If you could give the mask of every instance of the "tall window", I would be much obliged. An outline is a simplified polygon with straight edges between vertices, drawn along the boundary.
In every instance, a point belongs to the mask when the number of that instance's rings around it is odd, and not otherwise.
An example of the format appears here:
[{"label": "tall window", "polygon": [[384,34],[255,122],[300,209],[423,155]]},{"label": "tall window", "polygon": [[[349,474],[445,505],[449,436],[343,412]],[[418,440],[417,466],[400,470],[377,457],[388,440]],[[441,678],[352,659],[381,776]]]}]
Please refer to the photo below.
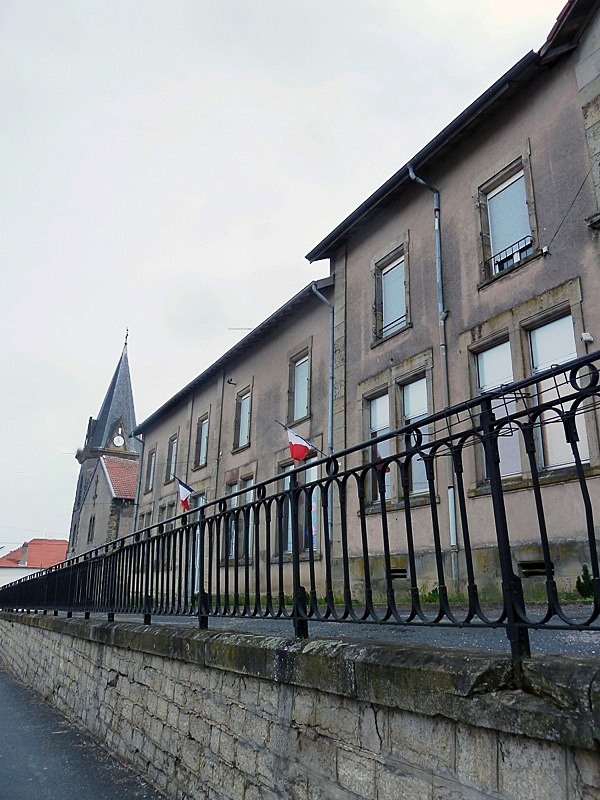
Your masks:
[{"label": "tall window", "polygon": [[[240,530],[238,534],[241,538],[239,544],[239,553],[244,556],[252,554],[253,511],[251,508],[248,514],[241,517]],[[251,504],[254,496],[253,486],[254,480],[252,476],[240,479],[240,489],[245,491],[241,497],[242,505]],[[246,537],[244,527],[247,523],[248,527],[248,536]]]},{"label": "tall window", "polygon": [[[491,391],[513,381],[513,372],[510,345],[507,341],[483,351],[477,355],[478,385],[480,393]],[[501,430],[498,439],[498,447],[500,458],[500,472],[502,477],[520,474],[521,467],[518,426],[507,424]],[[496,417],[503,417],[516,411],[516,401],[512,398],[500,398],[492,401],[492,410]]]},{"label": "tall window", "polygon": [[[389,397],[386,393],[368,401],[368,416],[369,438],[374,439],[389,432]],[[371,451],[371,461],[376,464],[391,453],[391,445],[390,440],[385,440],[372,446]],[[372,472],[369,492],[371,502],[376,502],[379,498],[378,472]],[[384,469],[385,481],[385,494],[388,499],[391,491],[391,481],[390,472],[384,467],[376,467],[377,470]]]},{"label": "tall window", "polygon": [[[226,530],[227,536],[227,540],[225,544],[225,549],[226,557],[233,558],[235,554],[235,542],[238,534],[239,520],[239,516],[232,512],[227,519],[227,526]],[[226,494],[228,495],[227,508],[232,511],[238,507],[238,503],[239,497],[235,494],[238,490],[237,483],[231,483],[226,485]]]},{"label": "tall window", "polygon": [[309,412],[309,358],[308,353],[292,361],[290,365],[290,394],[291,398],[290,419],[291,422],[301,419],[307,416]]},{"label": "tall window", "polygon": [[527,202],[524,171],[520,170],[494,188],[485,193],[490,256],[488,260],[489,274],[493,275],[513,266],[533,252],[533,241]]},{"label": "tall window", "polygon": [[251,403],[251,391],[248,389],[238,395],[236,399],[236,413],[234,443],[234,449],[246,446],[250,441],[250,425]]},{"label": "tall window", "polygon": [[377,338],[384,338],[396,332],[405,326],[407,321],[407,313],[405,279],[405,265],[404,256],[383,267],[376,269],[376,295],[375,300],[376,322],[375,326]]},{"label": "tall window", "polygon": [[88,544],[92,543],[94,538],[95,522],[95,515],[92,515],[89,520],[88,531],[87,542]]},{"label": "tall window", "polygon": [[209,421],[208,416],[204,416],[198,419],[197,425],[195,451],[194,462],[194,467],[204,466],[207,462],[208,433],[209,429]]},{"label": "tall window", "polygon": [[[195,528],[193,566],[193,579],[191,583],[193,590],[196,594],[200,591],[200,572],[201,564],[200,559],[201,553],[200,526],[196,524]],[[203,492],[191,497],[194,511],[192,518],[194,522],[199,522],[199,517],[198,510],[206,504],[206,496]]]},{"label": "tall window", "polygon": [[[312,539],[313,550],[317,550],[318,542],[320,496],[318,486],[310,493],[303,491],[299,491],[297,508],[298,524],[299,552],[309,550]],[[293,530],[291,508],[291,502],[286,498],[283,502],[283,524],[281,534],[281,547],[283,552],[292,552],[293,544]],[[309,484],[318,479],[318,467],[310,464],[318,459],[314,457],[305,461],[307,469],[296,474],[299,487]],[[282,484],[282,490],[287,491],[290,487],[290,475],[285,475]],[[294,464],[288,464],[281,468],[283,472],[289,472],[294,468]]]},{"label": "tall window", "polygon": [[[532,369],[534,375],[554,365],[558,365],[576,357],[576,346],[571,316],[566,316],[530,331]],[[543,455],[543,466],[550,467],[568,465],[574,462],[571,446],[567,443],[563,426],[557,412],[547,411],[542,416],[541,432]],[[557,386],[552,378],[538,383],[538,402],[556,402],[564,392],[569,393],[570,387]],[[589,460],[589,450],[583,417],[579,416],[576,420],[576,426],[579,437],[578,449],[583,461]]]},{"label": "tall window", "polygon": [[[402,385],[402,425],[406,426],[417,422],[428,415],[427,385],[425,377]],[[422,456],[416,455],[411,459],[410,470],[410,490],[415,493],[428,491],[428,484],[426,476],[425,465]],[[423,443],[428,441],[428,431],[422,431],[423,435],[422,439]]]},{"label": "tall window", "polygon": [[169,439],[166,469],[165,482],[168,482],[174,479],[176,470],[177,458],[177,454],[178,438],[176,434]]},{"label": "tall window", "polygon": [[148,492],[153,489],[154,478],[156,462],[156,449],[154,449],[149,452],[148,457],[146,470],[145,491]]}]

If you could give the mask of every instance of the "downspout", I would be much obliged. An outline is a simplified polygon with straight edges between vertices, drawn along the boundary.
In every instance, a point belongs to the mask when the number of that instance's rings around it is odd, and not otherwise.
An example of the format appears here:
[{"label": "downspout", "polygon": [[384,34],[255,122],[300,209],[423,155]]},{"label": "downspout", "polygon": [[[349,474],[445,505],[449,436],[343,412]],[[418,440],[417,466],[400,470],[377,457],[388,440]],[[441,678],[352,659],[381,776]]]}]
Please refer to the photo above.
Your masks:
[{"label": "downspout", "polygon": [[333,454],[333,398],[334,376],[334,305],[329,301],[325,297],[317,288],[314,281],[311,286],[312,291],[322,302],[328,306],[329,310],[330,325],[329,360],[328,404],[328,439],[327,441],[328,455]]},{"label": "downspout", "polygon": [[[442,269],[440,210],[440,195],[439,190],[417,176],[409,163],[408,168],[410,179],[429,189],[433,193],[435,240],[436,276],[439,329],[439,345],[442,374],[442,395],[443,405],[446,410],[450,404],[449,379],[446,340],[445,324],[448,314],[444,304]],[[447,483],[450,545],[453,553],[457,552],[457,541],[454,476],[452,461],[449,456],[446,460],[447,466]],[[458,576],[456,558],[453,556],[452,563],[453,578],[456,582]]]},{"label": "downspout", "polygon": [[[328,390],[328,423],[327,452],[330,457],[333,453],[333,406],[334,384],[334,305],[318,290],[315,282],[313,282],[311,288],[316,297],[329,307],[329,326],[330,330],[329,343],[329,367]],[[329,542],[333,543],[333,520],[332,497],[332,490],[330,486],[328,494],[329,516]]]},{"label": "downspout", "polygon": [[134,504],[133,527],[131,532],[135,532],[137,528],[137,523],[141,486],[143,463],[145,443],[144,439],[135,436],[132,432],[127,438],[134,439],[141,444],[141,451],[139,461],[139,466],[136,487],[136,492]]}]

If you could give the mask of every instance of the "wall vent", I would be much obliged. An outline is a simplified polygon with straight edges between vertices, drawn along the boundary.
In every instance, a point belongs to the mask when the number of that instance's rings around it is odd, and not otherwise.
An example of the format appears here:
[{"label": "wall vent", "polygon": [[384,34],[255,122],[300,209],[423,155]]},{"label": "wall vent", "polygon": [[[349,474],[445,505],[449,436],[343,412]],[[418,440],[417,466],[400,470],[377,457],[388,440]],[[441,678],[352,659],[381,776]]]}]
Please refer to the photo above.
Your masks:
[{"label": "wall vent", "polygon": [[[522,578],[526,578],[540,576],[546,576],[545,564],[543,560],[530,560],[526,561],[522,561],[518,562],[519,571]],[[551,573],[554,574],[554,565],[551,563]]]}]

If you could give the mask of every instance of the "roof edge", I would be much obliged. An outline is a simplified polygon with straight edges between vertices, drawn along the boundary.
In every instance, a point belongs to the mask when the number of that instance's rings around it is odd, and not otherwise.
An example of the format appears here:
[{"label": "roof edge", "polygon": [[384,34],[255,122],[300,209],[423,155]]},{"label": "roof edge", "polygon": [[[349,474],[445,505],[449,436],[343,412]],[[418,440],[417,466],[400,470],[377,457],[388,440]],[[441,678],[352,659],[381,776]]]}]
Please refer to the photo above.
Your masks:
[{"label": "roof edge", "polygon": [[331,257],[341,239],[361,220],[380,204],[391,192],[395,191],[404,183],[410,180],[408,169],[409,164],[416,169],[425,167],[435,156],[443,145],[447,145],[496,101],[505,94],[510,85],[522,80],[541,67],[541,60],[536,52],[530,51],[456,117],[424,147],[360,205],[314,248],[305,256],[309,263]]},{"label": "roof edge", "polygon": [[278,323],[292,308],[301,302],[314,297],[312,290],[314,284],[318,290],[330,288],[334,286],[334,276],[330,276],[313,281],[303,288],[262,322],[195,378],[174,395],[135,428],[132,433],[136,435],[141,434],[168,410],[183,402],[188,395],[222,368],[230,361],[240,355],[250,346],[260,339],[273,325]]}]

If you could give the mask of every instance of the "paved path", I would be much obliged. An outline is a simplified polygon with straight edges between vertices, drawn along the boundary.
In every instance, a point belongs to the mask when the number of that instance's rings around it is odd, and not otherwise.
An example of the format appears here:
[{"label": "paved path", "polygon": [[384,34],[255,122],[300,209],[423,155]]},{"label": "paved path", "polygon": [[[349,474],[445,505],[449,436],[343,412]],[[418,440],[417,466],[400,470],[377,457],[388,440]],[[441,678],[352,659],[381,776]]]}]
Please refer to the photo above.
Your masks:
[{"label": "paved path", "polygon": [[121,762],[107,753],[91,736],[72,724],[42,699],[39,694],[23,686],[0,667],[0,800],[164,800],[164,796],[153,789]]}]

